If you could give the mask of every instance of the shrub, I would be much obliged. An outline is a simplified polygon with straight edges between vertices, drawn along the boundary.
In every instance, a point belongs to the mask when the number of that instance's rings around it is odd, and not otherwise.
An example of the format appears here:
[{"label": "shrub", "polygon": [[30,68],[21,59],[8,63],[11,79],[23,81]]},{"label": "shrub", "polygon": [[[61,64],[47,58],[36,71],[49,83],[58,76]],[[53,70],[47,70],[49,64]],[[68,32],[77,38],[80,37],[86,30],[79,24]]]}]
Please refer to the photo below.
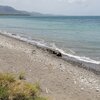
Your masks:
[{"label": "shrub", "polygon": [[16,79],[13,75],[9,74],[0,74],[0,100],[48,100],[44,98],[39,96],[40,90],[39,84],[35,83],[37,84],[31,84],[27,82],[24,80]]},{"label": "shrub", "polygon": [[9,97],[8,90],[6,87],[0,86],[0,100],[8,100],[8,95]]}]

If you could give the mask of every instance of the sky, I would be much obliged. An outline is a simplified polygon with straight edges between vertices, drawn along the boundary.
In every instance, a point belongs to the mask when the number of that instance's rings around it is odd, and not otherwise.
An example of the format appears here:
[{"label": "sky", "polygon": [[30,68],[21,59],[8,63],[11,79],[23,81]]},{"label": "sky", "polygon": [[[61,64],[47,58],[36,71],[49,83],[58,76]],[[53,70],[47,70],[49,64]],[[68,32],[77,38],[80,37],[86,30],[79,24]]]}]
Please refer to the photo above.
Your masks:
[{"label": "sky", "polygon": [[32,12],[33,11],[42,13],[47,14],[65,15],[100,15],[100,0],[0,0],[0,5],[6,5],[11,6],[19,10],[24,10]]}]

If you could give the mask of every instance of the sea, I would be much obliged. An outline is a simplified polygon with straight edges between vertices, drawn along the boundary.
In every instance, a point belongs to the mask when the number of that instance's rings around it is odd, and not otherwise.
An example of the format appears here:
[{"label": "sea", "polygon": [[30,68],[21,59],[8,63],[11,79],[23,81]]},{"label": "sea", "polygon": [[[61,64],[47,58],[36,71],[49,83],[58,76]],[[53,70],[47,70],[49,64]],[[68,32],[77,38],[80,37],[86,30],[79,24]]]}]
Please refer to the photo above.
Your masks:
[{"label": "sea", "polygon": [[10,33],[13,35],[19,36],[21,38],[25,38],[28,40],[33,41],[42,46],[46,46],[60,51],[64,56],[68,58],[69,57],[73,59],[79,60],[79,61],[97,65],[100,66],[100,16],[45,16],[40,17],[26,16],[0,16],[0,30],[5,33]]}]

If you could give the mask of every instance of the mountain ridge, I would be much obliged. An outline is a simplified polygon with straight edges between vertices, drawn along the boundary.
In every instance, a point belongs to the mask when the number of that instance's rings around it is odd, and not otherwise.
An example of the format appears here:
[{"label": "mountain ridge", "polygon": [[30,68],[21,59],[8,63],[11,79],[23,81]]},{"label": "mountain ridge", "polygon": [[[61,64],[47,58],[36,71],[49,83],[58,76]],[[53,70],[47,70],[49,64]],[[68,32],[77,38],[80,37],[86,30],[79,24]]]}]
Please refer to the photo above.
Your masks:
[{"label": "mountain ridge", "polygon": [[0,15],[23,15],[36,16],[45,16],[47,14],[44,14],[36,12],[30,12],[26,11],[18,10],[10,6],[4,6],[0,5]]}]

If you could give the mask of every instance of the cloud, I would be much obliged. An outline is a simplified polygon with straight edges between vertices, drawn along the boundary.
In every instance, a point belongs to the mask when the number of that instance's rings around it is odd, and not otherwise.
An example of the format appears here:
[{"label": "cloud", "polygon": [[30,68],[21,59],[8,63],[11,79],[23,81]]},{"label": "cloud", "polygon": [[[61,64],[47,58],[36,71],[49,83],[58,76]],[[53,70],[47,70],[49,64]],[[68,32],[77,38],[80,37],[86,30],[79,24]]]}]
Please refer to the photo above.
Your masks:
[{"label": "cloud", "polygon": [[78,2],[82,3],[88,1],[86,0],[67,0],[69,4],[70,3],[74,3]]},{"label": "cloud", "polygon": [[57,14],[68,15],[100,15],[100,0],[0,0],[0,5],[6,5],[11,6],[17,9],[22,10],[31,11],[35,11],[43,13]]},{"label": "cloud", "polygon": [[88,0],[58,0],[62,2],[74,3],[81,2],[79,3],[85,2]]}]

